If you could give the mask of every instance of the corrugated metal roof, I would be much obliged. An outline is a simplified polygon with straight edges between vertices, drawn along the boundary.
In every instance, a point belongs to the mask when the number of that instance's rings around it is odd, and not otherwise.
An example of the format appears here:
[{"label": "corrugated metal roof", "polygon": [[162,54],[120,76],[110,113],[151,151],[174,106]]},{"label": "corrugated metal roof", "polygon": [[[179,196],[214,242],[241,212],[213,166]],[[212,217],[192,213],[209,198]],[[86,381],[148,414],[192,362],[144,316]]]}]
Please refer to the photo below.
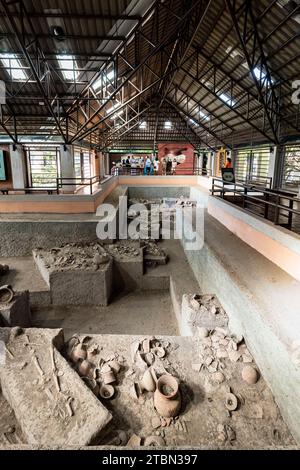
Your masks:
[{"label": "corrugated metal roof", "polygon": [[[77,96],[81,97],[80,107],[76,106],[69,122],[69,134],[76,134],[80,128],[99,107],[91,90],[84,92],[91,79],[110,58],[102,56],[111,53],[118,47],[122,48],[116,65],[120,84],[145,57],[167,38],[172,37],[161,53],[157,51],[120,91],[115,98],[122,103],[136,94],[140,88],[151,84],[166,71],[166,79],[152,87],[139,98],[134,99],[119,118],[103,122],[106,111],[102,111],[90,121],[86,129],[93,129],[92,142],[101,144],[102,137],[110,134],[109,126],[131,124],[126,125],[126,134],[115,132],[122,139],[145,139],[145,134],[137,133],[138,112],[162,96],[173,104],[162,109],[157,125],[160,130],[166,113],[179,122],[177,132],[173,137],[178,140],[182,137],[182,127],[187,130],[189,138],[196,146],[201,141],[213,146],[223,143],[233,145],[241,142],[271,139],[270,129],[265,125],[266,117],[253,77],[245,66],[245,57],[224,0],[200,2],[196,0],[167,0],[158,3],[159,15],[153,14],[139,29],[139,40],[122,40],[138,22],[138,18],[154,3],[143,0],[67,0],[63,2],[56,0],[27,0],[26,6],[37,36],[52,72],[56,91],[52,93],[64,99],[64,109],[68,109]],[[291,2],[283,7],[278,1],[258,0],[252,2],[258,32],[271,73],[275,91],[279,95],[280,87],[281,115],[280,139],[299,133],[299,106],[291,102],[292,81],[300,78],[300,26]],[[0,78],[7,83],[9,109],[4,106],[4,113],[8,116],[11,111],[16,113],[19,133],[25,128],[38,134],[43,121],[53,120],[46,106],[40,104],[43,99],[8,20],[2,12],[0,26],[0,51],[16,52],[29,77],[28,83],[9,82],[7,72],[0,67]],[[64,81],[55,56],[58,52],[75,55],[79,75],[76,86]],[[59,41],[51,36],[52,26],[60,26],[65,34],[65,40]],[[194,5],[193,13],[180,30],[178,24],[185,13]],[[154,106],[146,115],[149,123],[156,122],[157,111]],[[220,97],[221,92],[227,94],[237,105],[229,106]],[[209,7],[199,28],[196,20],[209,2]],[[155,139],[155,126],[149,124],[146,138]],[[17,4],[10,7],[16,21]],[[7,120],[7,127],[13,132],[13,120]],[[189,41],[196,27],[197,31],[191,45]],[[254,37],[250,37],[247,47],[252,44]],[[237,6],[241,6],[244,0],[237,0]],[[210,118],[201,117],[199,111]],[[164,138],[159,131],[157,138]],[[169,73],[173,67],[177,72]],[[238,21],[241,27],[242,16]],[[66,123],[62,121],[64,131]],[[80,135],[86,137],[83,130]],[[181,63],[181,56],[186,59]],[[106,108],[111,108],[113,101]]]}]

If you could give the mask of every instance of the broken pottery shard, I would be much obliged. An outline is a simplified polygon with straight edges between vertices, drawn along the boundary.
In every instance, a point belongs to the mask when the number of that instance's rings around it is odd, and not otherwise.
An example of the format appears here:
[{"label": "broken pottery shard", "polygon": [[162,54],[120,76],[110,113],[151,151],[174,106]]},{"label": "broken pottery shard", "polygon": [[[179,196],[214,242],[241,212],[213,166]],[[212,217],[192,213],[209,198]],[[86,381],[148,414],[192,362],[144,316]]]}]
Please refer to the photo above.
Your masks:
[{"label": "broken pottery shard", "polygon": [[244,354],[243,353],[242,358],[243,362],[246,363],[252,363],[253,361],[252,357],[250,355]]},{"label": "broken pottery shard", "polygon": [[130,437],[130,438],[128,442],[127,441],[127,446],[130,447],[137,447],[141,445],[141,439],[138,435],[134,434]]},{"label": "broken pottery shard", "polygon": [[133,363],[135,360],[135,356],[137,352],[139,349],[140,344],[139,341],[133,341],[135,342],[131,343],[130,347],[131,353],[131,357]]},{"label": "broken pottery shard", "polygon": [[208,336],[209,332],[209,330],[207,328],[203,327],[199,327],[197,328],[198,332],[198,336],[201,338],[206,338]]},{"label": "broken pottery shard", "polygon": [[106,373],[111,371],[111,369],[110,365],[106,364],[104,364],[101,369],[101,373]]},{"label": "broken pottery shard", "polygon": [[192,366],[192,370],[198,372],[201,370],[202,363],[193,363]]},{"label": "broken pottery shard", "polygon": [[160,418],[156,416],[157,417],[153,417],[151,421],[152,427],[155,429],[159,428],[161,426],[161,422]]},{"label": "broken pottery shard", "polygon": [[241,356],[241,353],[238,351],[233,350],[229,350],[228,352],[228,356],[231,361],[233,362],[237,362]]},{"label": "broken pottery shard", "polygon": [[199,310],[200,306],[200,302],[199,304],[200,299],[200,295],[196,294],[194,294],[191,299],[190,302],[191,306],[196,310]]},{"label": "broken pottery shard", "polygon": [[215,305],[212,305],[210,309],[211,314],[214,315],[217,313],[217,309]]},{"label": "broken pottery shard", "polygon": [[145,339],[144,341],[143,339],[142,348],[143,346],[143,351],[145,354],[150,352],[150,339]]},{"label": "broken pottery shard", "polygon": [[125,373],[125,377],[128,377],[134,374],[134,370],[132,369],[128,369]]},{"label": "broken pottery shard", "polygon": [[149,352],[150,353],[146,353],[144,358],[146,363],[147,363],[148,366],[150,366],[154,363],[155,359],[155,357],[153,353]]},{"label": "broken pottery shard", "polygon": [[205,360],[205,363],[208,367],[213,361],[215,359],[211,356],[207,356]]},{"label": "broken pottery shard", "polygon": [[144,360],[141,355],[139,351],[136,354],[135,358],[135,362],[138,368],[143,371],[147,369],[148,367],[147,363]]},{"label": "broken pottery shard", "polygon": [[216,372],[214,373],[213,373],[211,377],[212,377],[212,380],[216,383],[220,384],[224,382],[225,378],[224,374],[221,372]]},{"label": "broken pottery shard", "polygon": [[133,383],[130,388],[130,391],[129,392],[131,397],[135,399],[138,399],[139,397],[138,385],[137,383]]},{"label": "broken pottery shard", "polygon": [[232,427],[226,424],[225,427],[226,436],[228,440],[229,442],[230,440],[230,442],[235,440],[236,438],[236,434],[234,430],[233,431]]},{"label": "broken pottery shard", "polygon": [[156,347],[154,351],[157,357],[158,356],[159,358],[163,358],[164,357],[166,353],[163,347]]},{"label": "broken pottery shard", "polygon": [[146,438],[144,442],[144,446],[156,446],[154,447],[164,446],[165,444],[165,440],[160,436],[150,436]]},{"label": "broken pottery shard", "polygon": [[228,355],[227,351],[223,348],[218,348],[216,354],[216,355],[219,359],[223,358],[227,358],[228,356]]}]

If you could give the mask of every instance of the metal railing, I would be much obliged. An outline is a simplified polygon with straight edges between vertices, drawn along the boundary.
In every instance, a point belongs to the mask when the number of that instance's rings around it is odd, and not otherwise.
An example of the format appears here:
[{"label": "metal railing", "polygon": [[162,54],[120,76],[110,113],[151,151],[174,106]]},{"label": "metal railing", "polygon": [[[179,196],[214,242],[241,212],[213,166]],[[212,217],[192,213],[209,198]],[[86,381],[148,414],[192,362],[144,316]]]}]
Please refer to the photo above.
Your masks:
[{"label": "metal railing", "polygon": [[14,194],[17,193],[25,194],[44,193],[48,193],[46,194],[51,195],[54,193],[59,194],[57,189],[58,188],[54,186],[48,187],[41,187],[43,186],[36,187],[28,186],[30,187],[16,188],[6,188],[4,187],[0,188],[0,194],[3,195],[8,195],[12,193]]},{"label": "metal railing", "polygon": [[68,178],[62,177],[58,177],[56,178],[56,182],[57,194],[59,194],[60,190],[65,189],[69,186],[78,188],[79,187],[89,187],[90,189],[90,193],[92,196],[93,192],[93,185],[99,183],[101,179],[100,175],[98,175],[91,177],[87,178],[83,177]]},{"label": "metal railing", "polygon": [[72,187],[77,189],[83,187],[89,187],[91,196],[93,193],[93,188],[95,184],[100,183],[101,179],[100,174],[89,178],[84,178],[78,177],[70,178],[58,177],[52,180],[47,180],[49,186],[31,186],[19,188],[0,187],[0,194],[4,195],[8,195],[12,193],[32,194],[37,193],[47,193],[50,195],[54,193],[60,194],[61,190],[68,187]]},{"label": "metal railing", "polygon": [[[300,222],[300,199],[293,194],[285,191],[264,188],[260,185],[255,185],[241,182],[229,183],[224,182],[221,178],[213,178],[211,192],[212,196],[217,196],[243,208],[248,211],[264,218],[270,221],[275,225],[279,225],[290,230],[299,231],[294,229],[295,221],[295,216],[299,216]],[[298,205],[299,209],[294,207]]]},{"label": "metal railing", "polygon": [[[162,169],[160,164],[158,175],[154,169],[148,171],[150,175],[166,176],[194,176],[192,175],[201,176],[205,176],[209,177],[212,176],[212,170],[210,169],[194,168],[190,167],[180,168],[180,164],[174,171],[172,169],[168,171]],[[123,166],[121,167],[113,167],[111,171],[112,176],[137,176],[146,175],[147,173],[144,168],[136,167],[130,167]]]}]

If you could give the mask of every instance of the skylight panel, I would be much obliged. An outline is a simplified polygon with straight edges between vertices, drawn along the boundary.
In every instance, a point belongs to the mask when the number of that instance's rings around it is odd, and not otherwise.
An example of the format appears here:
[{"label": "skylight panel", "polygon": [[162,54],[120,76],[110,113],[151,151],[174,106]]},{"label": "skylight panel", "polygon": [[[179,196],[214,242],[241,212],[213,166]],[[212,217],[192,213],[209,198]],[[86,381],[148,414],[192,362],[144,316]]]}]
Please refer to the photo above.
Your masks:
[{"label": "skylight panel", "polygon": [[15,54],[9,53],[1,53],[0,55],[0,59],[3,64],[6,68],[7,73],[9,74],[12,79],[16,81],[21,80],[26,80],[27,76],[23,69],[22,70],[22,65],[18,58],[17,58]]},{"label": "skylight panel", "polygon": [[[120,101],[119,103],[118,101],[116,104],[111,107],[112,108],[107,109],[107,114],[109,114],[115,110],[117,110],[121,105]],[[114,114],[114,115],[110,117],[113,119],[114,119],[122,114],[123,114],[124,110],[124,108],[122,109]]]},{"label": "skylight panel", "polygon": [[57,59],[63,75],[66,80],[73,80],[75,81],[78,76],[77,65],[76,61],[73,55],[56,55]]},{"label": "skylight panel", "polygon": [[[267,77],[266,73],[262,71],[259,67],[254,67],[252,71],[258,81],[262,82],[264,85],[268,83],[269,84],[273,83],[273,80],[268,80]],[[244,62],[242,65],[249,70],[249,68],[247,62]]]},{"label": "skylight panel", "polygon": [[165,129],[167,130],[171,130],[172,128],[172,122],[170,121],[165,121],[164,126]]},{"label": "skylight panel", "polygon": [[227,104],[232,107],[236,104],[236,101],[234,100],[229,96],[224,93],[219,93],[218,95],[221,100]]},{"label": "skylight panel", "polygon": [[199,125],[193,118],[189,118],[189,122],[193,125],[197,127],[199,127]]},{"label": "skylight panel", "polygon": [[146,129],[147,128],[147,124],[146,121],[144,121],[139,124],[139,129]]},{"label": "skylight panel", "polygon": [[98,79],[92,84],[92,88],[96,91],[103,85],[108,81],[110,81],[114,79],[115,73],[114,75],[114,70],[111,70],[105,77],[104,75],[104,80],[102,76]]},{"label": "skylight panel", "polygon": [[204,113],[204,112],[200,110],[199,113],[200,116],[203,120],[208,121],[210,120],[210,117]]}]

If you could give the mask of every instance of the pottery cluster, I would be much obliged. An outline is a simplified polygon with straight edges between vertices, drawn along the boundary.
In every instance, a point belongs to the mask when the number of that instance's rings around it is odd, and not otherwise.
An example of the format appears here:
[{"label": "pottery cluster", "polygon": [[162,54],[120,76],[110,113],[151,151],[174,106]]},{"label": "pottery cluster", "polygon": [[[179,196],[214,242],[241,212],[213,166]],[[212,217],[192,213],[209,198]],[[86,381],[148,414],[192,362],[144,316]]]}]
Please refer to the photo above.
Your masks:
[{"label": "pottery cluster", "polygon": [[35,249],[39,257],[44,260],[46,268],[54,269],[57,271],[70,271],[79,269],[96,271],[103,265],[107,264],[111,259],[108,253],[100,243],[68,243],[58,247],[54,247],[48,251],[45,251],[41,249]]},{"label": "pottery cluster", "polygon": [[[242,336],[231,335],[227,328],[216,327],[213,331],[203,326],[198,328],[199,361],[192,364],[192,369],[197,372],[201,371],[207,374],[209,379],[213,386],[218,386],[224,383],[225,392],[224,397],[224,406],[229,416],[243,405],[243,401],[238,393],[234,393],[228,382],[231,378],[231,374],[227,363],[241,363],[241,379],[249,385],[254,385],[259,379],[259,372],[253,364],[253,359],[246,345]],[[229,441],[230,442],[235,439],[235,433],[231,426],[220,424],[217,430],[218,434],[218,439],[223,442]],[[197,297],[193,300],[198,301]]]},{"label": "pottery cluster", "polygon": [[216,327],[222,327],[226,328],[228,325],[229,319],[225,311],[219,302],[216,296],[211,294],[199,294],[195,293],[195,294],[187,296],[189,307],[187,313],[188,317],[187,319],[188,323],[195,327],[206,327],[210,329],[214,329]]},{"label": "pottery cluster", "polygon": [[67,347],[66,352],[69,359],[86,384],[93,392],[96,396],[105,400],[110,399],[115,395],[115,385],[117,382],[118,374],[124,366],[125,359],[116,352],[105,360],[99,357],[99,348],[97,344],[90,344],[90,337],[79,338],[78,336],[73,336],[67,343]]},{"label": "pottery cluster", "polygon": [[161,361],[167,354],[166,350],[156,338],[147,338],[142,341],[135,341],[131,346],[131,352],[133,363],[141,374],[139,381],[134,382],[131,387],[131,395],[136,399],[145,392],[153,393],[153,401],[155,409],[160,416],[168,418],[178,416],[181,408],[181,393],[179,387],[179,380],[173,376],[164,369],[164,373],[158,377],[156,366],[157,361]]}]

